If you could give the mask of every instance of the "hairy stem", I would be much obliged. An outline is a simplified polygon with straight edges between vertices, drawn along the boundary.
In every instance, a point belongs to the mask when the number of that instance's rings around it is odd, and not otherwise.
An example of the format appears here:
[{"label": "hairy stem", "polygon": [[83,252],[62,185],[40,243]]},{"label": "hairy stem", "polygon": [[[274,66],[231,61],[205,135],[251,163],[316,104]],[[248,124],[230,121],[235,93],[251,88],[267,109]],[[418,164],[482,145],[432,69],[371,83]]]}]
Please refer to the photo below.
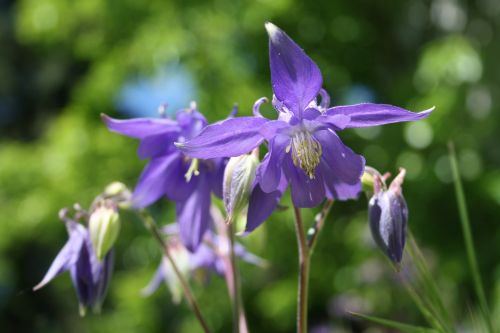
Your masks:
[{"label": "hairy stem", "polygon": [[176,276],[180,282],[182,288],[188,302],[192,310],[200,324],[202,328],[205,333],[210,333],[208,326],[202,315],[198,305],[194,296],[187,282],[180,271],[169,251],[164,239],[156,225],[154,219],[147,211],[143,210],[140,212],[140,216],[147,229],[151,232],[153,236],[162,248],[164,255],[170,263]]},{"label": "hairy stem", "polygon": [[297,333],[306,333],[307,331],[308,294],[308,285],[310,261],[309,249],[305,233],[301,215],[300,208],[294,206],[295,220],[295,226],[297,238],[299,254],[299,270],[298,293],[297,316]]},{"label": "hairy stem", "polygon": [[334,201],[332,200],[327,200],[324,205],[320,213],[315,216],[315,222],[313,226],[309,229],[307,233],[308,239],[308,246],[310,250],[310,255],[312,255],[315,246],[317,242],[318,236],[331,209],[333,205]]}]

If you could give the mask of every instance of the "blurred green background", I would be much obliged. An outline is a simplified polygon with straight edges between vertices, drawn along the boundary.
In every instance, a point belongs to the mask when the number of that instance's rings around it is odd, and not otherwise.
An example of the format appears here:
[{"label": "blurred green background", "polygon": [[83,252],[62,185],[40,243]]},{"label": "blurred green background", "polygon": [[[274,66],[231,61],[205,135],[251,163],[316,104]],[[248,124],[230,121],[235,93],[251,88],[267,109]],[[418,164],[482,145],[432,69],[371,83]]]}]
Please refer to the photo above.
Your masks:
[{"label": "blurred green background", "polygon": [[[117,247],[117,264],[102,314],[79,318],[76,299],[67,273],[37,293],[32,292],[66,239],[66,230],[57,217],[58,210],[78,202],[85,206],[111,181],[120,180],[133,187],[145,162],[136,157],[137,142],[108,132],[99,119],[100,112],[118,117],[155,116],[158,105],[167,101],[170,113],[196,99],[200,109],[211,122],[226,116],[236,101],[242,115],[249,115],[253,101],[262,96],[271,97],[267,42],[264,21],[271,21],[285,30],[317,62],[323,73],[325,86],[335,105],[368,101],[400,105],[415,111],[437,106],[429,120],[340,133],[344,142],[366,157],[368,165],[395,173],[400,165],[409,169],[404,191],[410,210],[409,225],[424,250],[448,305],[461,327],[467,328],[477,306],[466,261],[447,157],[446,142],[451,139],[456,143],[486,293],[497,319],[500,315],[500,144],[499,100],[500,92],[500,2],[496,0],[370,1],[219,0],[215,1],[115,0],[0,0],[0,331],[5,332],[198,332],[198,327],[185,303],[175,307],[165,287],[149,298],[140,297],[140,289],[147,284],[160,259],[160,251],[134,215],[126,214]],[[356,201],[336,203],[313,257],[310,288],[310,323],[315,332],[390,332],[384,329],[350,318],[345,311],[352,310],[421,325],[426,324],[370,237],[366,217],[366,198]],[[241,241],[271,264],[265,269],[241,264],[243,291],[252,332],[292,332],[294,328],[297,258],[291,212],[277,212],[263,227]],[[215,276],[208,285],[193,285],[202,308],[215,332],[230,332],[231,326],[229,303],[223,280]],[[163,202],[153,208],[162,223],[173,221],[173,205]],[[270,106],[264,106],[268,115],[274,116]],[[304,216],[311,222],[312,211]]]}]

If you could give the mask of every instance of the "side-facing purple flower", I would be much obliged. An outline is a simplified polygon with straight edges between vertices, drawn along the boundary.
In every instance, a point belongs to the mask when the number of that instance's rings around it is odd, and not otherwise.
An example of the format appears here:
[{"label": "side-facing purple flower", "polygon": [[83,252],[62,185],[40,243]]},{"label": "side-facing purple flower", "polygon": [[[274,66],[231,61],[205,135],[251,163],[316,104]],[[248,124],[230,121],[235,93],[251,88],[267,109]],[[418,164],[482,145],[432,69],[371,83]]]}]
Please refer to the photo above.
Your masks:
[{"label": "side-facing purple flower", "polygon": [[[168,237],[168,249],[170,253],[175,259],[177,265],[182,274],[195,276],[197,272],[202,271],[215,273],[220,276],[224,276],[226,267],[224,259],[227,250],[229,240],[217,235],[210,231],[205,234],[203,241],[198,247],[195,252],[190,252],[186,250],[178,239],[177,228],[170,225],[164,228],[164,232]],[[181,292],[178,280],[173,271],[171,264],[164,258],[160,264],[155,274],[152,279],[142,292],[145,295],[149,295],[155,292],[162,282],[165,282],[172,294],[174,303],[180,302]],[[246,262],[257,265],[264,265],[264,260],[250,253],[241,244],[235,243],[235,255]]]},{"label": "side-facing purple flower", "polygon": [[222,179],[224,170],[225,160],[220,158],[199,160],[188,157],[174,146],[174,142],[184,142],[196,136],[207,124],[206,120],[193,103],[192,107],[177,112],[175,120],[162,118],[158,119],[140,118],[125,120],[117,120],[102,114],[102,118],[110,130],[140,140],[138,152],[139,157],[150,161],[142,172],[132,197],[132,205],[137,208],[143,208],[155,202],[162,197],[166,197],[176,203],[177,220],[180,227],[180,236],[185,246],[191,251],[195,251],[209,227],[211,221],[209,212],[211,191],[221,198],[222,194]]},{"label": "side-facing purple flower", "polygon": [[329,96],[322,88],[322,78],[319,68],[289,36],[273,24],[265,23],[269,38],[271,76],[273,92],[273,105],[278,113],[278,120],[265,119],[259,112],[259,107],[267,99],[261,98],[254,104],[253,117],[241,117],[225,120],[206,127],[198,136],[186,142],[178,142],[178,147],[190,156],[200,158],[209,158],[238,156],[248,152],[267,140],[269,151],[258,168],[256,182],[250,199],[247,231],[251,231],[262,223],[273,211],[286,187],[290,184],[293,204],[298,207],[315,207],[326,197],[330,199],[345,200],[357,197],[361,189],[360,178],[364,169],[365,160],[342,143],[336,132],[348,128],[356,128],[423,119],[429,115],[432,109],[416,113],[391,105],[366,103],[346,106],[329,107]]},{"label": "side-facing purple flower", "polygon": [[107,291],[113,267],[113,250],[109,251],[102,261],[99,261],[94,251],[87,228],[75,221],[66,217],[67,210],[63,209],[60,213],[60,217],[64,221],[69,235],[69,239],[54,260],[41,282],[32,289],[35,291],[43,287],[60,274],[69,270],[72,281],[77,293],[80,307],[80,314],[83,316],[89,307],[99,311]]},{"label": "side-facing purple flower", "polygon": [[406,236],[406,228],[408,220],[408,210],[407,205],[402,193],[402,185],[406,171],[402,168],[399,173],[390,184],[389,189],[385,189],[384,181],[378,176],[374,174],[374,194],[369,202],[369,222],[372,235],[376,243],[379,247],[389,258],[394,264],[399,264],[402,260]]}]

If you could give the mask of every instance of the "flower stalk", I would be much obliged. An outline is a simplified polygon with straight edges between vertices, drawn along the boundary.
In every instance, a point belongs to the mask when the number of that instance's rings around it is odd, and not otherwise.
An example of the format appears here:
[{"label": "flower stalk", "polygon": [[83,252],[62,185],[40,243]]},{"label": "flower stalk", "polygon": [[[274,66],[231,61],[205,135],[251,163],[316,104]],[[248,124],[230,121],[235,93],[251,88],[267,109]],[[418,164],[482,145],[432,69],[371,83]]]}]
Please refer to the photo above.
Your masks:
[{"label": "flower stalk", "polygon": [[233,313],[234,333],[247,333],[248,331],[247,323],[244,308],[242,302],[241,291],[239,279],[239,273],[237,268],[237,264],[235,250],[235,238],[233,225],[232,221],[227,224],[227,230],[229,242],[229,260],[231,268],[229,271],[231,273],[231,277],[233,290],[232,291]]},{"label": "flower stalk", "polygon": [[307,331],[308,296],[308,286],[310,262],[310,252],[306,237],[302,220],[300,208],[294,206],[295,222],[295,226],[297,238],[299,254],[299,271],[298,292],[297,315],[297,333],[306,333]]},{"label": "flower stalk", "polygon": [[180,271],[169,251],[167,245],[155,223],[153,217],[145,210],[141,210],[139,216],[140,214],[141,219],[146,227],[152,234],[155,239],[160,245],[165,256],[171,265],[176,276],[180,282],[181,287],[192,310],[195,316],[200,324],[202,328],[205,333],[210,333],[210,330],[200,310],[196,300],[186,280]]},{"label": "flower stalk", "polygon": [[315,217],[315,221],[312,227],[309,228],[306,235],[303,222],[302,220],[300,208],[294,206],[295,225],[299,254],[299,270],[298,293],[297,316],[297,333],[307,333],[308,301],[308,292],[310,265],[311,258],[319,235],[324,225],[324,223],[333,205],[334,201],[332,200],[327,200],[323,206],[321,211]]}]

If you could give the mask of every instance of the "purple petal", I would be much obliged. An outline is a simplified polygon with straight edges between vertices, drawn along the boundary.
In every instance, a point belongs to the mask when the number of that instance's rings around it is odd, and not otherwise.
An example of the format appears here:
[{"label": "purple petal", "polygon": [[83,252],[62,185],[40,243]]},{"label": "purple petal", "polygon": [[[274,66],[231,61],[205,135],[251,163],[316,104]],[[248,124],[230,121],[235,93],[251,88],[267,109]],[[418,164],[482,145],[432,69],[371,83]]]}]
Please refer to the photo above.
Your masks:
[{"label": "purple petal", "polygon": [[71,267],[70,271],[70,275],[74,286],[76,290],[80,305],[84,307],[90,306],[94,301],[96,297],[96,291],[94,287],[94,282],[92,269],[90,261],[90,255],[88,246],[82,246],[76,264]]},{"label": "purple petal", "polygon": [[282,101],[297,117],[302,118],[301,113],[318,94],[322,85],[322,77],[319,68],[287,34],[273,24],[268,22],[265,26],[269,36],[269,49],[272,85],[274,93],[278,100]]},{"label": "purple petal", "polygon": [[164,157],[152,159],[142,172],[132,198],[133,206],[139,208],[145,207],[155,202],[167,192],[167,187],[171,181],[168,176],[169,174],[169,168],[175,168],[181,155],[178,152]]},{"label": "purple petal", "polygon": [[133,138],[142,139],[146,137],[162,133],[171,132],[179,133],[180,129],[176,122],[169,119],[159,118],[158,119],[152,118],[139,118],[123,120],[114,119],[104,114],[100,114],[102,119],[110,130]]},{"label": "purple petal", "polygon": [[321,111],[316,108],[312,107],[309,107],[304,111],[302,117],[304,118],[302,119],[313,120],[317,118],[322,114]]},{"label": "purple petal", "polygon": [[245,232],[251,232],[263,223],[272,213],[277,206],[288,184],[285,177],[281,177],[280,183],[278,189],[270,193],[267,193],[263,191],[258,183],[255,184],[250,196],[247,219],[247,223],[245,228]]},{"label": "purple petal", "polygon": [[213,249],[204,244],[200,244],[194,253],[190,254],[189,259],[189,266],[191,270],[194,270],[200,268],[213,269],[216,261],[217,257]]},{"label": "purple petal", "polygon": [[203,237],[209,226],[211,219],[209,211],[210,207],[210,187],[207,178],[200,173],[198,186],[186,200],[181,202],[177,202],[176,205],[177,221],[179,224],[180,237],[184,245],[189,251],[194,252],[200,244]]},{"label": "purple petal", "polygon": [[209,180],[211,189],[214,194],[220,198],[222,198],[223,194],[222,186],[225,167],[227,163],[227,159],[214,159],[209,161],[205,161],[205,163],[211,163],[209,168],[210,175]]},{"label": "purple petal", "polygon": [[[178,202],[186,200],[197,187],[199,176],[192,176],[188,182],[185,176],[189,168],[189,161],[186,161],[180,153],[178,156],[166,169],[163,177],[167,180],[165,187],[165,194],[169,200]],[[205,168],[200,168],[200,173],[206,173]]]},{"label": "purple petal", "polygon": [[294,206],[304,208],[309,208],[318,206],[325,197],[325,190],[323,182],[323,177],[320,171],[315,173],[315,178],[312,179],[307,176],[303,170],[294,165],[290,156],[286,156],[283,163],[285,175],[290,180],[292,200]]},{"label": "purple petal", "polygon": [[53,279],[60,274],[71,269],[72,266],[74,266],[77,260],[84,242],[84,234],[85,232],[84,227],[77,223],[73,222],[67,222],[73,224],[74,229],[70,231],[70,236],[68,240],[56,257],[42,280],[42,281],[33,288],[35,291],[43,287]]},{"label": "purple petal", "polygon": [[288,122],[281,120],[274,120],[266,122],[264,125],[261,126],[259,131],[262,136],[263,136],[268,140],[270,140],[279,134],[286,134],[291,128],[290,124]]},{"label": "purple petal", "polygon": [[257,172],[257,178],[260,184],[261,189],[265,192],[268,193],[275,191],[279,186],[282,173],[282,163],[286,148],[290,141],[289,136],[279,135],[270,141],[269,148],[269,152],[258,167]]},{"label": "purple petal", "polygon": [[402,108],[390,105],[366,103],[361,104],[332,107],[327,110],[327,115],[335,115],[342,114],[350,116],[350,121],[346,128],[356,128],[374,126],[407,121],[416,121],[428,117],[434,109],[433,108],[417,113],[412,112]]},{"label": "purple petal", "polygon": [[153,277],[146,287],[145,287],[141,290],[141,294],[144,296],[149,296],[154,293],[165,279],[166,278],[165,273],[164,263],[163,260],[162,260]]},{"label": "purple petal", "polygon": [[314,136],[320,142],[323,151],[322,156],[322,160],[319,167],[324,178],[326,187],[328,194],[332,196],[332,199],[343,200],[352,199],[357,197],[361,190],[361,186],[360,179],[364,170],[365,161],[363,157],[354,153],[351,149],[344,145],[334,131],[330,130],[323,130],[315,133]]},{"label": "purple petal", "polygon": [[331,115],[325,114],[315,119],[315,120],[322,123],[327,125],[333,129],[333,130],[337,131],[345,129],[349,124],[351,120],[350,116],[342,114],[337,114]]},{"label": "purple petal", "polygon": [[257,266],[261,266],[265,265],[265,260],[247,251],[245,247],[241,244],[239,243],[235,243],[234,248],[235,255],[242,260],[248,263],[253,264]]},{"label": "purple petal", "polygon": [[179,111],[176,116],[176,120],[178,124],[181,128],[181,133],[185,140],[188,140],[199,134],[202,129],[207,126],[207,122],[204,116],[199,112],[192,109],[187,110]]},{"label": "purple petal", "polygon": [[177,132],[166,132],[145,137],[141,141],[138,150],[138,156],[142,159],[149,158],[153,158],[163,156],[176,149],[173,143],[178,139],[179,135]]},{"label": "purple petal", "polygon": [[199,135],[191,140],[184,143],[177,143],[176,145],[189,156],[198,158],[207,159],[221,157],[229,157],[238,156],[247,153],[260,144],[264,139],[259,132],[259,128],[269,120],[259,117],[240,117],[225,120],[205,127]]}]

